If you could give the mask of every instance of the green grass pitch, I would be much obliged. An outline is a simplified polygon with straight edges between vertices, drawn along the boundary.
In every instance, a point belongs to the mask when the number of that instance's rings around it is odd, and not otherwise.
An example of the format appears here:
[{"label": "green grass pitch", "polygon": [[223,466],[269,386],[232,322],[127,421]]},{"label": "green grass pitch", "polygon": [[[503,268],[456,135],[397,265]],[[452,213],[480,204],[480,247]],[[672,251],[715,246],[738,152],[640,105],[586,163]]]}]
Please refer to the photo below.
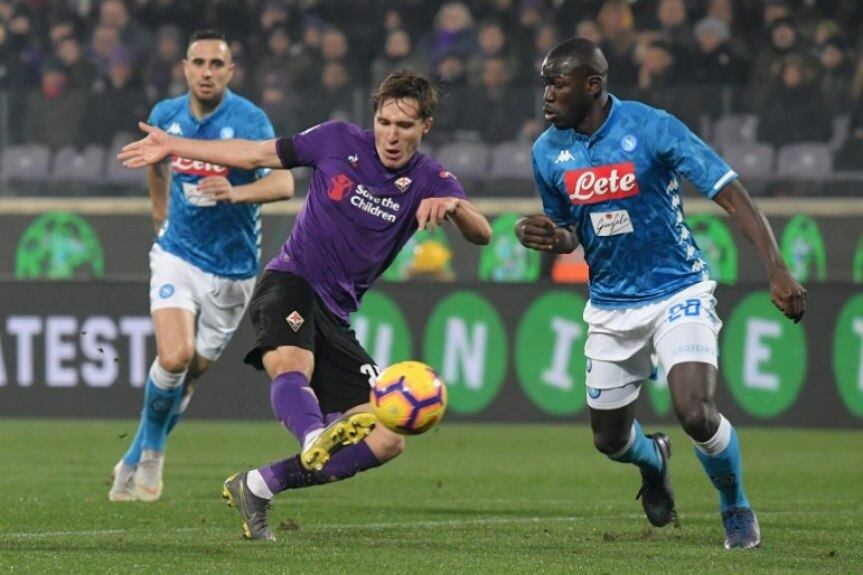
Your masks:
[{"label": "green grass pitch", "polygon": [[108,502],[108,474],[126,446],[135,422],[0,420],[0,573],[412,573],[698,573],[863,573],[863,432],[762,429],[740,429],[747,489],[761,522],[765,547],[755,551],[725,552],[715,493],[705,478],[688,441],[678,430],[670,429],[673,442],[672,470],[682,528],[650,529],[634,496],[640,481],[636,468],[613,463],[594,451],[587,427],[556,425],[444,425],[420,438],[409,438],[406,453],[391,464],[342,483],[285,493],[278,497],[270,518],[278,540],[275,544],[241,541],[239,515],[220,499],[221,483],[228,474],[291,454],[296,445],[276,423],[183,422],[169,442],[163,499],[155,504]]}]

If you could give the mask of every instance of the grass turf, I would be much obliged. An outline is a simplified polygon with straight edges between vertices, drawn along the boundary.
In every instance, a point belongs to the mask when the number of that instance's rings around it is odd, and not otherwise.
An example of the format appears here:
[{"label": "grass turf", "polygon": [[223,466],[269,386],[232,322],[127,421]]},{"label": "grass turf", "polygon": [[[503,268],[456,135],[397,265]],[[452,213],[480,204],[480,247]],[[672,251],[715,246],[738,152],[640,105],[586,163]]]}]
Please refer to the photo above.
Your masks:
[{"label": "grass turf", "polygon": [[296,446],[276,424],[183,421],[169,442],[163,499],[155,504],[108,502],[108,474],[135,431],[135,422],[0,420],[0,571],[18,573],[465,573],[859,573],[863,568],[863,432],[747,429],[740,430],[748,494],[759,515],[765,547],[753,552],[725,552],[715,495],[683,434],[673,429],[672,471],[682,528],[651,529],[634,498],[640,479],[634,467],[612,463],[594,451],[587,427],[556,425],[444,425],[423,437],[409,439],[407,452],[391,464],[342,483],[285,493],[277,498],[270,519],[278,540],[275,544],[241,541],[239,515],[219,498],[221,483],[230,473],[288,455]]}]

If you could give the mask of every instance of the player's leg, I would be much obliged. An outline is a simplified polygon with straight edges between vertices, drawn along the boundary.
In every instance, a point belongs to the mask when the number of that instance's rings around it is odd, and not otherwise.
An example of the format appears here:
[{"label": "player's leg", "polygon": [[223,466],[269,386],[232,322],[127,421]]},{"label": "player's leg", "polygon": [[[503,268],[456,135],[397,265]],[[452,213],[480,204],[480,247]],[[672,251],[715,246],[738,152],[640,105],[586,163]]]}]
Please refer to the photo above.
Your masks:
[{"label": "player's leg", "polygon": [[657,333],[655,345],[660,361],[666,370],[674,411],[684,430],[694,443],[697,456],[720,496],[720,507],[726,532],[726,547],[755,547],[760,545],[760,533],[757,521],[744,491],[740,449],[736,432],[728,420],[718,412],[714,399],[718,376],[718,334],[722,324],[714,312],[715,300],[710,286],[701,293],[691,293],[680,303],[669,308],[672,312]]},{"label": "player's leg", "polygon": [[588,378],[588,401],[591,425],[595,447],[613,461],[635,465],[639,470],[642,477],[642,485],[637,495],[642,501],[643,508],[648,519],[654,526],[662,527],[676,520],[675,502],[669,474],[670,442],[664,433],[645,434],[640,424],[635,418],[635,402],[639,394],[641,382],[631,382],[619,387],[601,389],[590,384],[598,385],[604,375],[612,377],[611,381],[619,381],[621,368],[617,364],[592,360],[591,374],[596,372],[596,376]]}]

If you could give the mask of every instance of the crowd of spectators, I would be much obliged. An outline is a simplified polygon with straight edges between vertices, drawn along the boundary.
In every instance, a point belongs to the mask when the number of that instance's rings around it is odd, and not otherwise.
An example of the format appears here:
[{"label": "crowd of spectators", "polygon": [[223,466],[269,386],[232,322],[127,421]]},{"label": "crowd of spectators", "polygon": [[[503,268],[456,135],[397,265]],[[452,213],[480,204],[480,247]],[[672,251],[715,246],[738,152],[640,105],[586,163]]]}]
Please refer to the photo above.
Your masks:
[{"label": "crowd of spectators", "polygon": [[534,137],[544,128],[539,114],[538,68],[545,52],[559,40],[578,34],[602,45],[610,64],[610,90],[618,96],[639,99],[673,111],[698,130],[701,117],[715,118],[733,111],[758,114],[757,139],[775,145],[830,140],[835,116],[850,116],[850,137],[836,159],[855,163],[863,156],[863,41],[863,2],[850,0],[257,0],[0,0],[0,88],[8,94],[4,125],[9,143],[36,141],[54,147],[95,143],[109,146],[117,131],[132,131],[156,101],[185,92],[181,62],[189,34],[197,28],[217,28],[227,33],[237,67],[230,87],[265,108],[283,135],[332,117],[368,122],[367,90],[394,68],[408,66],[426,73],[438,83],[444,95],[433,133],[442,139],[473,138],[492,143]]}]

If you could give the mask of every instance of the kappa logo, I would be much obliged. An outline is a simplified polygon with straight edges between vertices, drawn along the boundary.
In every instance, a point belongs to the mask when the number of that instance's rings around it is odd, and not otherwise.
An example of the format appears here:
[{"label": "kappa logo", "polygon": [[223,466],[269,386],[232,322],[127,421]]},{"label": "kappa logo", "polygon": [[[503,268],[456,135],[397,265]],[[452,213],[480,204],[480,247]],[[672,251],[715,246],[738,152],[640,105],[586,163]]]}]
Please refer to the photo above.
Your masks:
[{"label": "kappa logo", "polygon": [[166,131],[168,133],[174,135],[182,135],[182,130],[178,122],[173,122],[170,126]]},{"label": "kappa logo", "polygon": [[353,187],[354,183],[346,174],[339,174],[330,178],[330,185],[327,192],[330,199],[334,201],[341,201],[349,189]]},{"label": "kappa logo", "polygon": [[294,310],[285,318],[292,330],[296,333],[301,327],[305,320],[298,312],[299,311]]},{"label": "kappa logo", "polygon": [[557,164],[568,161],[574,161],[574,158],[570,150],[566,149],[565,150],[561,150],[557,158],[553,163]]},{"label": "kappa logo", "polygon": [[405,177],[401,177],[394,182],[396,186],[400,192],[404,193],[413,181],[409,178]]}]

